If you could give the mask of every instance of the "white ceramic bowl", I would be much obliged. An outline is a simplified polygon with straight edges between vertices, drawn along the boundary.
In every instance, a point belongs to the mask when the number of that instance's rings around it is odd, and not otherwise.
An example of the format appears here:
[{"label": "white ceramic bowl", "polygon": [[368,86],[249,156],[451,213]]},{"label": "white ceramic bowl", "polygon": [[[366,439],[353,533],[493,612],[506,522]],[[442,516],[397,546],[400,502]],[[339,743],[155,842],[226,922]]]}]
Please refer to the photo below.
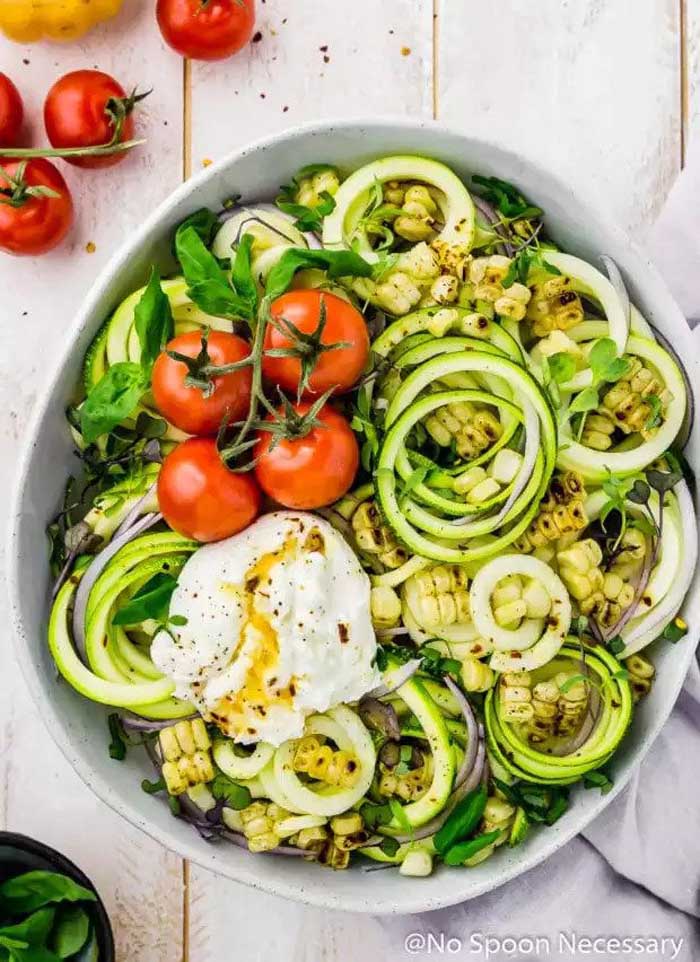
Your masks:
[{"label": "white ceramic bowl", "polygon": [[[123,765],[114,766],[106,751],[105,710],[80,697],[58,678],[45,643],[49,592],[45,528],[58,509],[66,476],[75,466],[64,410],[80,374],[83,354],[105,318],[123,297],[145,282],[150,264],[156,260],[164,270],[172,269],[169,247],[173,227],[192,211],[203,206],[217,207],[223,199],[241,192],[247,200],[269,198],[302,165],[324,160],[348,169],[384,153],[411,152],[438,158],[466,177],[475,171],[497,175],[520,186],[526,195],[545,209],[548,230],[563,248],[595,263],[600,253],[609,254],[621,268],[634,301],[650,321],[669,337],[689,367],[693,383],[700,383],[700,373],[690,332],[674,301],[645,254],[603,215],[579,199],[569,186],[535,164],[502,147],[447,130],[435,124],[388,120],[316,124],[261,140],[218,163],[183,185],[137,229],[97,280],[73,326],[65,351],[37,408],[22,461],[10,531],[9,579],[18,661],[52,737],[89,787],[107,804],[170,849],[208,869],[266,891],[321,906],[370,913],[409,913],[445,907],[479,895],[532,868],[572,838],[615,797],[649,748],[674,704],[698,639],[697,626],[681,645],[660,647],[655,656],[659,674],[652,693],[636,712],[633,728],[614,761],[615,789],[605,797],[594,791],[575,791],[572,809],[553,827],[532,833],[523,846],[503,851],[473,870],[440,870],[428,879],[406,879],[391,871],[366,874],[360,868],[335,874],[290,858],[254,856],[231,846],[206,844],[187,825],[172,818],[167,806],[144,794],[139,788],[146,766],[136,751]],[[685,610],[690,626],[700,623],[700,595],[696,576]],[[698,467],[700,447],[697,426],[688,449],[690,463]]]}]

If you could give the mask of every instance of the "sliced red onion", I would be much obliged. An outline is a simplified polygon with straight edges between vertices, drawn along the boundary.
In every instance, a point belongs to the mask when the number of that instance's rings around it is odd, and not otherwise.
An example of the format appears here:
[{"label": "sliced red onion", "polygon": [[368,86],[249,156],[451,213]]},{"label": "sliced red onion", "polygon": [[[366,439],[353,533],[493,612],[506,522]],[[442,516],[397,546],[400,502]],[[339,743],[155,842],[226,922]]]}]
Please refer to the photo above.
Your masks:
[{"label": "sliced red onion", "polygon": [[73,634],[75,648],[83,662],[87,665],[87,656],[85,644],[85,618],[88,599],[93,586],[106,566],[119,550],[139,535],[162,520],[162,514],[151,513],[144,516],[127,531],[123,532],[118,538],[114,538],[104,549],[95,556],[81,580],[76,594],[73,615]]},{"label": "sliced red onion", "polygon": [[368,692],[364,697],[378,699],[391,694],[396,691],[407,681],[412,677],[421,665],[421,659],[412,659],[398,669],[397,669],[390,686],[382,684]]},{"label": "sliced red onion", "polygon": [[113,538],[117,538],[132,527],[137,520],[143,515],[143,507],[150,501],[157,486],[157,481],[148,490],[135,504],[115,531]]},{"label": "sliced red onion", "polygon": [[[534,408],[527,399],[522,398],[522,405],[526,438],[523,460],[511,493],[502,507],[492,520],[495,528],[502,523],[511,511],[513,505],[520,496],[530,480],[538,456],[540,440],[540,425],[538,416]],[[453,520],[451,523],[455,525],[468,525],[477,522],[472,515]]]},{"label": "sliced red onion", "polygon": [[492,205],[478,194],[472,193],[470,195],[476,209],[499,236],[503,238],[503,243],[498,246],[502,249],[498,253],[504,253],[509,256],[513,256],[514,248],[509,238],[508,232],[502,223],[498,214]]},{"label": "sliced red onion", "polygon": [[467,728],[467,741],[464,756],[456,775],[454,784],[457,788],[466,780],[471,773],[475,763],[479,741],[477,723],[471,706],[466,696],[459,687],[449,675],[445,675],[443,679],[445,684],[457,700]]}]

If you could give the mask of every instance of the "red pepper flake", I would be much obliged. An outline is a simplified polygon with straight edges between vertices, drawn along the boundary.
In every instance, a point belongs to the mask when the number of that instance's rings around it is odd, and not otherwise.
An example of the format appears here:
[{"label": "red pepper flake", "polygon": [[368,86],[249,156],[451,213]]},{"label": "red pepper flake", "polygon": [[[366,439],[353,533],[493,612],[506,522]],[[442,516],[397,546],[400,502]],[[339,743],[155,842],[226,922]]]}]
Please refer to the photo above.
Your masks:
[{"label": "red pepper flake", "polygon": [[261,31],[257,31],[252,38],[252,43],[258,43],[262,40],[262,36],[263,36]]}]

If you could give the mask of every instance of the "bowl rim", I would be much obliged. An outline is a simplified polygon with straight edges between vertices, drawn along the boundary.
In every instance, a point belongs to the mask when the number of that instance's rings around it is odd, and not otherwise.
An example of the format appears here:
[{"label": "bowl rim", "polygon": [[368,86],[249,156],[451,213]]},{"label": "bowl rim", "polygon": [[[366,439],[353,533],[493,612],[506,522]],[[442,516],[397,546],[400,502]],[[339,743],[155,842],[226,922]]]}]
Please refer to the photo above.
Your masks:
[{"label": "bowl rim", "polygon": [[113,931],[110,918],[99,891],[90,878],[68,856],[45,843],[24,834],[2,830],[0,834],[0,849],[10,848],[25,852],[43,860],[56,870],[94,893],[96,897],[95,907],[99,930],[97,934],[100,952],[100,962],[115,962],[115,947]]},{"label": "bowl rim", "polygon": [[[73,747],[51,702],[44,703],[38,680],[24,644],[26,639],[21,614],[18,559],[22,493],[30,467],[35,439],[78,336],[92,316],[102,294],[112,278],[123,269],[150,231],[201,185],[218,178],[221,173],[247,155],[284,145],[293,147],[298,140],[335,131],[381,130],[390,127],[406,133],[432,130],[453,138],[462,138],[527,164],[532,173],[549,182],[562,196],[567,195],[572,205],[589,211],[600,227],[644,264],[656,289],[675,305],[669,289],[641,244],[628,235],[577,180],[572,184],[521,149],[517,150],[494,138],[477,136],[432,119],[412,119],[389,114],[368,117],[361,115],[341,119],[318,119],[254,139],[183,182],[157,206],[112,256],[94,280],[66,334],[48,382],[37,399],[26,430],[26,439],[20,454],[11,502],[6,580],[9,593],[14,653],[33,699],[43,710],[39,713],[54,742],[88,788],[112,810],[172,852],[202,868],[264,892],[316,907],[375,915],[403,915],[431,911],[465,902],[495,889],[538,866],[584,830],[623,791],[645,757],[671,713],[681,690],[696,647],[691,641],[681,656],[685,658],[677,683],[634,753],[634,761],[605,796],[600,795],[572,824],[537,850],[504,866],[499,878],[471,886],[466,894],[456,885],[447,895],[421,897],[419,887],[405,886],[405,895],[399,900],[361,894],[362,884],[354,894],[336,892],[331,886],[307,889],[286,878],[261,879],[245,861],[232,873],[192,832],[192,839],[184,843],[148,820],[112,789],[108,779],[95,770]],[[684,317],[676,304],[676,316],[668,320],[674,329]]]}]

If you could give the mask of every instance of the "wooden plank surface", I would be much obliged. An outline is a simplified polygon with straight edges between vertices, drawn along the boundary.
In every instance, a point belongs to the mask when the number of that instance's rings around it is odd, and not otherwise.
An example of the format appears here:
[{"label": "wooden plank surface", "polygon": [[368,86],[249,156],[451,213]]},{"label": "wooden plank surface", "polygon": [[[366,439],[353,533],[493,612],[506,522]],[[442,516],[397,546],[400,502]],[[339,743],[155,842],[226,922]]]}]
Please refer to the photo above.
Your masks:
[{"label": "wooden plank surface", "polygon": [[634,231],[653,222],[681,165],[680,0],[513,0],[499,6],[498,24],[490,17],[469,16],[465,0],[438,0],[438,83],[440,120],[523,151],[550,169],[573,179],[599,202],[609,206],[622,223]]},{"label": "wooden plank surface", "polygon": [[[635,231],[650,225],[680,167],[683,133],[687,144],[700,119],[700,0],[507,0],[492,18],[476,0],[319,0],[259,0],[258,41],[230,63],[186,65],[163,47],[153,21],[152,3],[128,0],[119,21],[99,29],[78,45],[20,47],[0,40],[0,67],[21,85],[29,114],[39,117],[44,93],[57,76],[78,66],[100,66],[128,84],[156,88],[140,114],[149,145],[116,170],[97,174],[67,169],[80,221],[68,244],[47,258],[20,260],[0,256],[0,410],[0,491],[7,492],[36,388],[93,276],[135,224],[189,172],[260,135],[321,117],[370,115],[431,116],[475,134],[505,141],[587,187]],[[371,960],[404,957],[379,922],[308,909],[225,882],[163,851],[95,801],[49,742],[8,653],[7,638],[0,652],[0,825],[38,835],[72,855],[103,888],[116,925],[120,962],[207,962],[232,959],[257,962],[287,957],[293,962],[350,962],[360,955]]]},{"label": "wooden plank surface", "polygon": [[[61,165],[76,203],[77,225],[66,244],[47,257],[18,259],[0,254],[0,351],[3,418],[0,440],[0,489],[6,502],[17,456],[36,391],[44,381],[80,303],[95,276],[139,220],[144,210],[153,208],[180,182],[182,170],[182,63],[164,49],[149,4],[128,0],[118,21],[102,27],[77,44],[21,47],[0,39],[0,68],[13,77],[23,94],[34,144],[45,143],[42,119],[43,98],[55,79],[69,70],[95,66],[115,75],[125,87],[155,88],[140,112],[139,132],[147,132],[148,145],[113,170],[93,172]],[[183,918],[183,869],[181,860],[160,847],[100,803],[82,783],[51,742],[18,674],[6,634],[0,649],[0,825],[42,839],[70,855],[95,881],[105,898],[114,925],[120,962],[174,962],[182,956]]]}]

